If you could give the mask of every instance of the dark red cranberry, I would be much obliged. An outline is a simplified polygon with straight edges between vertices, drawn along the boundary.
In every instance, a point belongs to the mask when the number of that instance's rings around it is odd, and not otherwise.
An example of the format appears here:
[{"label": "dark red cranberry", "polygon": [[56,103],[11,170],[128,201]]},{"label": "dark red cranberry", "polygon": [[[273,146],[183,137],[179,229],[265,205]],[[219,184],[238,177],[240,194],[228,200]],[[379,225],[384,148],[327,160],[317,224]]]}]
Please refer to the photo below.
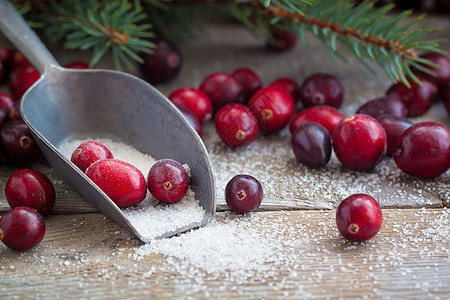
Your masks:
[{"label": "dark red cranberry", "polygon": [[360,242],[368,240],[374,237],[379,231],[382,225],[382,211],[377,201],[372,197],[366,194],[354,194],[341,202],[336,211],[336,223],[339,231],[346,239]]},{"label": "dark red cranberry", "polygon": [[313,122],[317,123],[321,125],[332,135],[333,135],[335,128],[340,121],[345,117],[340,111],[333,107],[325,105],[321,105],[317,106],[314,106],[306,109],[297,114],[292,120],[290,124],[290,131],[292,135],[302,124],[309,122]]},{"label": "dark red cranberry", "polygon": [[444,85],[446,81],[450,79],[450,58],[443,54],[437,53],[429,52],[419,57],[429,60],[442,68],[431,67],[433,66],[423,65],[423,66],[436,73],[436,76],[433,76],[417,69],[413,68],[414,72],[424,78],[440,87]]},{"label": "dark red cranberry", "polygon": [[211,101],[213,108],[214,112],[216,112],[222,107],[227,104],[232,103],[243,103],[243,89],[239,82],[230,75],[222,72],[219,72],[208,75],[203,81],[200,86],[200,90],[202,90],[208,97]]},{"label": "dark red cranberry", "polygon": [[268,40],[268,47],[271,49],[281,52],[289,50],[293,48],[294,48],[297,43],[298,39],[298,36],[290,32],[277,30],[272,33],[272,37]]},{"label": "dark red cranberry", "polygon": [[141,66],[141,70],[143,74],[145,79],[149,82],[154,84],[167,82],[175,77],[179,73],[182,63],[182,58],[180,50],[176,46],[170,42],[166,40],[159,40],[155,42],[156,47],[152,53],[148,54],[142,54],[141,56],[145,62]]},{"label": "dark red cranberry", "polygon": [[148,188],[150,192],[157,200],[168,203],[174,203],[180,201],[186,193],[189,187],[189,177],[187,172],[183,166],[177,161],[170,159],[162,159],[155,163],[151,168],[148,174],[147,180],[148,182]]},{"label": "dark red cranberry", "polygon": [[385,130],[376,119],[366,115],[354,115],[344,118],[337,126],[333,135],[333,148],[337,157],[343,165],[349,169],[361,171],[365,170],[369,170],[373,168],[385,157],[387,149],[387,138]]},{"label": "dark red cranberry", "polygon": [[184,87],[174,91],[170,94],[169,98],[173,103],[182,105],[188,109],[203,123],[208,120],[212,117],[212,105],[210,100],[206,94],[201,90],[189,87]]},{"label": "dark red cranberry", "polygon": [[13,106],[14,105],[14,101],[12,97],[7,94],[0,92],[0,128],[8,119],[9,115],[8,115],[10,110]]},{"label": "dark red cranberry", "polygon": [[441,98],[444,105],[449,116],[450,116],[450,79],[442,86],[441,91]]},{"label": "dark red cranberry", "polygon": [[69,63],[64,66],[65,68],[76,69],[89,69],[89,64],[85,62],[81,61],[75,61],[70,63]]},{"label": "dark red cranberry", "polygon": [[30,207],[38,211],[43,216],[48,215],[55,203],[55,190],[53,185],[46,175],[38,171],[29,169],[23,169],[15,172],[10,176],[6,184],[5,191],[5,195],[8,202],[12,208],[22,206]]},{"label": "dark red cranberry", "polygon": [[259,181],[255,178],[249,175],[245,175],[241,174],[235,176],[230,180],[226,186],[225,191],[225,197],[227,205],[234,211],[241,213],[249,213],[255,211],[260,205],[262,201],[263,197],[263,190],[261,185]]},{"label": "dark red cranberry", "polygon": [[23,121],[22,117],[20,113],[20,101],[15,101],[13,105],[9,110],[7,114],[8,114],[9,121],[10,120],[21,120]]},{"label": "dark red cranberry", "polygon": [[231,75],[242,87],[244,96],[244,97],[248,102],[255,92],[261,88],[263,84],[261,79],[258,74],[257,74],[252,70],[248,68],[245,67],[234,70]]},{"label": "dark red cranberry", "polygon": [[358,108],[357,114],[365,114],[376,118],[382,115],[389,115],[404,118],[408,115],[408,110],[405,105],[400,99],[397,94],[391,94],[385,96],[374,99],[367,102]]},{"label": "dark red cranberry", "polygon": [[438,90],[436,86],[427,80],[419,78],[422,83],[422,87],[418,84],[410,79],[408,81],[412,88],[408,88],[404,83],[398,83],[390,87],[388,91],[387,90],[387,95],[396,94],[406,106],[408,110],[408,116],[411,117],[419,116],[424,114],[428,111],[438,94],[437,95]]},{"label": "dark red cranberry", "polygon": [[141,171],[132,165],[123,161],[116,159],[102,159],[104,160],[99,160],[90,165],[86,171],[86,175],[119,207],[126,207],[134,205],[142,201],[146,197],[147,189],[145,179]]},{"label": "dark red cranberry", "polygon": [[271,86],[259,90],[251,99],[249,103],[249,108],[257,118],[261,128],[267,134],[279,132],[288,124],[295,112],[295,104],[293,99],[289,93],[279,88]]},{"label": "dark red cranberry", "polygon": [[385,129],[387,136],[388,145],[386,155],[391,156],[395,153],[397,139],[401,136],[404,131],[413,125],[413,123],[404,118],[397,117],[395,116],[383,115],[379,117],[378,116],[377,120],[383,127]]},{"label": "dark red cranberry", "polygon": [[291,136],[291,144],[295,155],[298,161],[304,165],[311,168],[320,168],[325,166],[328,162],[330,160],[332,147],[330,134],[324,127],[316,123],[309,122],[301,125]]},{"label": "dark red cranberry", "polygon": [[217,132],[222,141],[231,147],[237,148],[238,147],[242,147],[251,143],[256,137],[258,133],[258,121],[252,113],[249,108],[241,104],[233,103],[223,106],[217,113],[215,119],[215,124]]},{"label": "dark red cranberry", "polygon": [[327,105],[338,108],[340,107],[343,101],[344,97],[344,91],[343,87],[340,82],[337,78],[331,75],[327,74],[317,73],[319,74],[314,74],[305,79],[305,80],[300,87],[299,92],[299,97],[303,104],[308,107],[318,105]]},{"label": "dark red cranberry", "polygon": [[13,72],[17,71],[24,68],[32,67],[31,63],[19,52],[15,52],[12,59],[12,68]]},{"label": "dark red cranberry", "polygon": [[434,122],[422,122],[412,126],[403,133],[397,141],[394,157],[395,162],[402,171],[410,175],[422,178],[433,178],[442,174],[448,170],[450,166],[450,130],[444,125]]},{"label": "dark red cranberry", "polygon": [[20,120],[11,120],[2,126],[0,130],[0,146],[7,162],[18,164],[23,164],[35,162],[39,156],[40,150],[32,135],[30,130],[24,122]]},{"label": "dark red cranberry", "polygon": [[84,172],[86,172],[86,169],[93,163],[99,160],[106,159],[112,159],[113,155],[109,149],[104,145],[95,141],[85,141],[76,148],[72,154],[71,158],[71,162],[73,163]]},{"label": "dark red cranberry", "polygon": [[22,68],[17,70],[12,73],[9,84],[9,88],[15,97],[17,99],[21,99],[22,95],[40,78],[39,72],[33,67],[29,66],[29,67]]},{"label": "dark red cranberry", "polygon": [[3,66],[5,69],[9,69],[12,66],[14,54],[16,52],[12,49],[6,48],[0,48],[0,62]]},{"label": "dark red cranberry", "polygon": [[8,247],[14,250],[21,251],[29,250],[39,244],[42,240],[45,234],[45,224],[41,215],[34,209],[27,207],[16,207],[6,212],[0,219],[0,240]]},{"label": "dark red cranberry", "polygon": [[202,137],[203,133],[202,129],[202,125],[200,121],[197,117],[197,116],[192,113],[189,109],[184,106],[180,104],[175,104],[175,105],[180,111],[186,119],[188,122],[195,130],[200,137]]},{"label": "dark red cranberry", "polygon": [[279,78],[271,83],[270,86],[274,86],[284,90],[290,94],[294,100],[295,101],[299,98],[297,97],[298,89],[298,85],[296,81],[291,78]]}]

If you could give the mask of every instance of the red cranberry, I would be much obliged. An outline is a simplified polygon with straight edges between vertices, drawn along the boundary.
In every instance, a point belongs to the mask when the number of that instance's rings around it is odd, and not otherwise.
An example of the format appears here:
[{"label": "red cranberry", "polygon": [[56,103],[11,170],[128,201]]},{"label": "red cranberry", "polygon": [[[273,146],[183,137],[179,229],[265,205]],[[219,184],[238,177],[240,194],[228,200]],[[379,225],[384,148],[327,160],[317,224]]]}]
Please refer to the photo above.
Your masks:
[{"label": "red cranberry", "polygon": [[26,124],[20,120],[13,120],[6,123],[0,130],[0,145],[7,162],[18,164],[23,164],[35,162],[39,156],[40,152],[37,144],[31,134],[31,132]]},{"label": "red cranberry", "polygon": [[443,102],[449,116],[450,116],[450,78],[446,83],[446,84],[442,86],[441,91],[441,96],[442,102]]},{"label": "red cranberry", "polygon": [[332,147],[330,134],[324,127],[316,123],[309,122],[303,124],[295,131],[291,137],[291,144],[297,160],[306,166],[312,168],[320,168],[325,166],[328,162],[330,160]]},{"label": "red cranberry", "polygon": [[227,205],[234,211],[241,213],[249,213],[255,211],[260,205],[262,201],[263,197],[263,190],[261,185],[259,181],[255,178],[249,175],[242,175],[235,175],[227,184],[225,190],[225,197]]},{"label": "red cranberry", "polygon": [[216,112],[222,107],[227,104],[232,103],[243,103],[243,89],[239,82],[230,75],[225,73],[220,72],[211,74],[204,79],[200,86],[200,90],[202,90],[208,97],[211,101],[213,108],[214,112]]},{"label": "red cranberry", "polygon": [[384,129],[376,119],[366,115],[355,115],[344,118],[337,126],[333,135],[333,148],[340,162],[347,168],[360,171],[372,169],[384,158],[387,150],[387,137]]},{"label": "red cranberry", "polygon": [[24,68],[19,69],[13,72],[10,79],[9,88],[15,97],[17,99],[21,99],[22,95],[40,78],[39,72],[33,67],[29,66]]},{"label": "red cranberry", "polygon": [[261,88],[263,84],[261,79],[258,74],[257,74],[252,70],[244,67],[234,70],[231,75],[242,87],[244,96],[247,102],[252,97],[255,92]]},{"label": "red cranberry", "polygon": [[292,120],[290,124],[290,131],[292,135],[302,124],[309,122],[313,122],[317,123],[321,125],[332,135],[333,135],[335,128],[340,121],[345,117],[340,111],[333,107],[325,105],[321,105],[317,106],[314,106],[306,109],[297,114]]},{"label": "red cranberry", "polygon": [[327,74],[317,73],[319,74],[314,74],[305,79],[305,80],[300,87],[299,92],[299,97],[302,102],[305,106],[326,105],[332,106],[338,108],[340,107],[343,101],[344,95],[344,90],[339,80],[335,77],[331,75]]},{"label": "red cranberry", "polygon": [[202,130],[202,126],[200,121],[197,117],[197,116],[192,113],[189,109],[184,106],[180,104],[175,104],[175,105],[180,111],[186,119],[188,122],[195,130],[200,137],[202,137],[203,132]]},{"label": "red cranberry", "polygon": [[438,68],[426,65],[422,65],[426,68],[436,73],[436,77],[416,69],[414,67],[413,70],[423,78],[424,78],[440,87],[444,85],[446,81],[450,79],[450,58],[442,54],[429,52],[421,56],[421,58],[429,60],[442,68]]},{"label": "red cranberry", "polygon": [[173,103],[183,105],[188,109],[203,123],[211,118],[212,114],[212,105],[210,100],[206,94],[202,91],[194,88],[187,87],[183,87],[174,91],[170,94],[169,98]]},{"label": "red cranberry", "polygon": [[251,143],[256,137],[258,133],[258,121],[252,113],[249,108],[241,104],[233,103],[221,108],[217,113],[215,119],[215,124],[218,134],[222,141],[231,147],[237,148],[238,147],[242,147]]},{"label": "red cranberry", "polygon": [[401,136],[404,131],[414,124],[406,119],[394,116],[383,115],[379,117],[378,116],[377,120],[383,127],[385,129],[387,136],[388,145],[386,154],[389,156],[393,155],[396,149],[396,145],[397,139]]},{"label": "red cranberry", "polygon": [[148,174],[147,180],[148,182],[148,188],[151,193],[157,200],[168,203],[174,203],[180,201],[186,193],[189,187],[189,178],[188,174],[182,165],[177,161],[170,159],[162,159],[155,163],[151,168]]},{"label": "red cranberry", "polygon": [[294,48],[297,43],[298,39],[298,36],[290,32],[284,31],[280,31],[276,30],[272,34],[271,40],[270,38],[268,42],[268,47],[271,49],[281,52],[289,50],[293,48]]},{"label": "red cranberry", "polygon": [[89,64],[85,62],[81,61],[75,61],[70,63],[69,63],[64,66],[65,68],[76,69],[89,69]]},{"label": "red cranberry", "polygon": [[5,48],[0,48],[0,62],[6,70],[10,68],[12,64],[15,51],[13,49]]},{"label": "red cranberry", "polygon": [[6,184],[5,191],[5,195],[8,202],[12,208],[22,206],[30,207],[38,211],[43,216],[47,215],[53,207],[55,202],[55,190],[53,185],[46,175],[38,171],[29,169],[23,169],[15,172],[10,176]]},{"label": "red cranberry", "polygon": [[14,250],[21,251],[29,250],[39,244],[42,240],[45,234],[45,224],[41,215],[34,209],[27,207],[16,207],[6,212],[0,219],[0,240],[8,247]]},{"label": "red cranberry", "polygon": [[95,141],[85,141],[76,148],[72,154],[71,158],[71,162],[73,163],[84,172],[86,172],[86,169],[93,163],[99,160],[106,159],[112,159],[113,155],[107,147],[102,144]]},{"label": "red cranberry", "polygon": [[290,94],[294,100],[294,101],[297,100],[297,95],[298,85],[296,81],[291,78],[279,78],[271,83],[270,86],[274,86],[284,90]]},{"label": "red cranberry", "polygon": [[141,70],[146,80],[151,83],[163,83],[168,81],[172,79],[179,73],[182,63],[182,59],[180,51],[175,45],[170,42],[166,40],[155,41],[156,47],[152,54],[143,54],[141,55],[144,61],[144,62],[141,66]]},{"label": "red cranberry", "polygon": [[0,127],[6,122],[9,116],[8,115],[11,108],[13,107],[14,103],[13,98],[7,94],[0,92]]},{"label": "red cranberry", "polygon": [[366,194],[355,194],[342,201],[338,207],[336,213],[336,221],[339,232],[347,239],[360,242],[368,240],[374,237],[379,231],[382,225],[382,212],[377,200]]},{"label": "red cranberry", "polygon": [[22,117],[20,113],[20,101],[15,101],[13,105],[8,111],[8,116],[9,120],[19,120],[23,121]]},{"label": "red cranberry", "polygon": [[12,58],[12,69],[14,72],[20,69],[31,67],[32,67],[31,63],[19,52],[15,52]]},{"label": "red cranberry", "polygon": [[394,157],[395,162],[402,171],[410,175],[422,178],[434,178],[444,173],[450,166],[450,130],[444,125],[434,122],[422,122],[412,126],[403,133],[397,141]]},{"label": "red cranberry", "polygon": [[288,124],[295,112],[295,104],[293,99],[289,93],[279,88],[271,86],[259,90],[251,99],[249,105],[250,110],[254,113],[258,120],[260,126],[267,134],[279,132]]},{"label": "red cranberry", "polygon": [[134,205],[142,201],[145,197],[147,192],[145,179],[141,171],[132,165],[123,161],[115,159],[105,159],[94,162],[86,171],[86,175],[119,207],[126,207]]},{"label": "red cranberry", "polygon": [[391,94],[371,100],[367,102],[358,108],[357,114],[365,114],[376,118],[382,115],[389,115],[404,118],[408,115],[408,110],[403,102],[398,98],[396,94]]},{"label": "red cranberry", "polygon": [[419,116],[424,114],[428,111],[437,95],[438,90],[436,86],[427,80],[419,78],[422,83],[422,87],[415,82],[410,79],[408,81],[412,88],[408,88],[404,83],[398,83],[390,87],[387,93],[388,95],[393,94],[397,94],[400,99],[406,106],[408,110],[408,116],[411,117]]}]

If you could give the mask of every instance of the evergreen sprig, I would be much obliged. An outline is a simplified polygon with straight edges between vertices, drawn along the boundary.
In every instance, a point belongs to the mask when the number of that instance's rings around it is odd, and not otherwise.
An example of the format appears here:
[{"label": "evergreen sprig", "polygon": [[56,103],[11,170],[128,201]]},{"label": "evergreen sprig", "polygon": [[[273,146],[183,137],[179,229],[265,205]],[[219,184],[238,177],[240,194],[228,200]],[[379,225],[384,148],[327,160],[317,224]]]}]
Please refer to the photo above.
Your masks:
[{"label": "evergreen sprig", "polygon": [[45,35],[52,43],[62,39],[65,40],[65,46],[69,49],[78,49],[82,50],[93,49],[93,54],[89,65],[95,65],[107,51],[111,50],[116,68],[121,70],[121,62],[131,69],[133,64],[130,59],[143,63],[142,58],[137,54],[141,52],[150,53],[154,46],[150,39],[155,35],[150,31],[152,24],[143,22],[147,17],[143,12],[139,1],[135,1],[134,5],[124,0],[102,1],[93,0],[75,1],[66,0],[59,2],[54,1],[44,8],[43,21],[45,25],[44,30]]}]

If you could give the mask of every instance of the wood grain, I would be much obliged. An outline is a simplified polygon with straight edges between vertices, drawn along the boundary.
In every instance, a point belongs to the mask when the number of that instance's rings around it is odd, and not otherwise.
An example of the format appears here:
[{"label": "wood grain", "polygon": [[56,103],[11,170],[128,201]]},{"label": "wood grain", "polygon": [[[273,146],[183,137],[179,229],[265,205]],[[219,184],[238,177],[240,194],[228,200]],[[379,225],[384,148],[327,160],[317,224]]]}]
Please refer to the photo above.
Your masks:
[{"label": "wood grain", "polygon": [[[246,299],[250,297],[271,299],[283,297],[302,298],[314,297],[385,298],[446,298],[450,293],[450,249],[448,233],[449,210],[440,209],[416,210],[383,210],[384,222],[381,232],[371,241],[361,244],[345,242],[336,232],[333,211],[310,211],[259,213],[260,220],[256,222],[264,230],[272,227],[268,224],[285,224],[287,228],[301,225],[304,230],[280,231],[286,242],[280,249],[280,257],[298,253],[296,263],[281,264],[271,273],[258,279],[249,279],[243,284],[230,279],[230,274],[223,273],[209,274],[193,267],[191,273],[175,271],[178,259],[157,254],[151,254],[138,261],[132,258],[140,243],[111,221],[97,214],[66,216],[52,216],[46,219],[47,233],[41,245],[35,250],[23,253],[14,252],[0,245],[0,297],[27,299],[64,297],[72,299],[89,298],[106,298],[110,299],[144,297],[173,298],[231,298]],[[242,216],[220,213],[216,218],[219,224],[228,218],[247,218]],[[434,239],[430,230],[439,225],[443,226]],[[447,237],[442,237],[446,229]],[[281,229],[273,227],[274,232]]]}]

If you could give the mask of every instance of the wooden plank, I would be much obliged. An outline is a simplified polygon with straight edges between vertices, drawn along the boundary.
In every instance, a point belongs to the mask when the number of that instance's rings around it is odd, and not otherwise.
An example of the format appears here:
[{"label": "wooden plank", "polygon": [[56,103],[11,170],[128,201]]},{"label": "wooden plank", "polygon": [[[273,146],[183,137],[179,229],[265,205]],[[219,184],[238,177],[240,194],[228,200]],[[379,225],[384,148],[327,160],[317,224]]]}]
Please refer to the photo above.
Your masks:
[{"label": "wooden plank", "polygon": [[[250,297],[270,299],[283,297],[300,298],[316,297],[369,298],[446,298],[450,293],[450,256],[449,209],[406,210],[388,210],[383,210],[384,224],[379,234],[371,241],[361,244],[347,242],[338,235],[334,222],[334,211],[308,211],[265,213],[249,216],[219,213],[213,226],[226,225],[233,221],[254,226],[260,231],[260,235],[281,244],[267,244],[267,248],[275,247],[278,251],[272,260],[264,254],[259,262],[251,262],[248,268],[260,269],[259,263],[267,265],[264,273],[254,274],[249,270],[224,271],[209,273],[173,256],[150,254],[139,260],[133,258],[141,244],[111,221],[97,214],[66,216],[52,216],[46,219],[47,233],[41,245],[33,251],[18,253],[0,245],[0,298],[18,298],[22,299],[63,297],[72,299],[91,298],[157,297],[165,299],[194,298],[231,298],[246,299]],[[224,235],[224,242],[204,234],[204,244],[198,244],[198,252],[202,253],[209,242],[209,250],[220,249],[220,242],[234,244]],[[193,233],[201,234],[204,228]],[[246,278],[250,274],[255,277]]]}]

